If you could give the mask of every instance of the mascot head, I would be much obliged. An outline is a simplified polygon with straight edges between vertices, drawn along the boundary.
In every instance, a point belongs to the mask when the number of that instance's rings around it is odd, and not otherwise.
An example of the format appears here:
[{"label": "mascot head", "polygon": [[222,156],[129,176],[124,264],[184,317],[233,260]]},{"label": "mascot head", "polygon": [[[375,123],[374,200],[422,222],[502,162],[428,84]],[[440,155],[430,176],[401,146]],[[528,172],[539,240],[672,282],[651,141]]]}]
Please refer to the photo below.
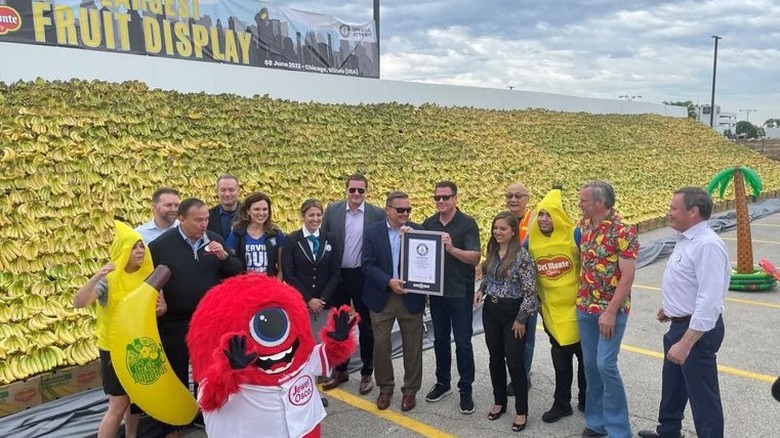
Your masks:
[{"label": "mascot head", "polygon": [[191,320],[187,339],[195,381],[200,381],[208,368],[216,361],[227,361],[223,352],[229,338],[234,335],[246,337],[246,354],[257,353],[257,359],[247,367],[246,383],[263,386],[274,386],[287,374],[297,371],[307,360],[315,345],[310,326],[308,311],[300,293],[295,289],[269,276],[251,273],[228,279],[211,289],[200,302]]}]

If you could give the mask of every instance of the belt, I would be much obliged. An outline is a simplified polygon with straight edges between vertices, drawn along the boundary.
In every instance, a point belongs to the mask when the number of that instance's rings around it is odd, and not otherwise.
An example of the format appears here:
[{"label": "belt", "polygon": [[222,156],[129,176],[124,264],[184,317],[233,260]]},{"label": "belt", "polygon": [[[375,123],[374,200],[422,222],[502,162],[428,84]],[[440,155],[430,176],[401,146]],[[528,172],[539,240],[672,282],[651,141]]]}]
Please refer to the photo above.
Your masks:
[{"label": "belt", "polygon": [[485,298],[486,300],[491,302],[495,304],[501,303],[508,304],[517,304],[521,303],[522,300],[519,298],[509,298],[499,297],[492,295],[487,295]]},{"label": "belt", "polygon": [[687,315],[687,316],[674,317],[670,317],[671,322],[674,323],[687,323],[690,321],[691,317],[691,315]]}]

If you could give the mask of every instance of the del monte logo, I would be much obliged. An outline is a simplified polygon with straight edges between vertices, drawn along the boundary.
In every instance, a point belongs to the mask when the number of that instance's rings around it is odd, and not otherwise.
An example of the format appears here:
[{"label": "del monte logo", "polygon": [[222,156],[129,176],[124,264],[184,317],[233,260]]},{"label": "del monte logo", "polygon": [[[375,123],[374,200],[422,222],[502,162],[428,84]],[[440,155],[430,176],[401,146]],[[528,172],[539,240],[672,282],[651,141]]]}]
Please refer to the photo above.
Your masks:
[{"label": "del monte logo", "polygon": [[4,35],[7,33],[15,31],[21,28],[22,19],[18,11],[10,7],[6,6],[0,6],[0,35]]},{"label": "del monte logo", "polygon": [[557,279],[572,270],[572,262],[566,255],[555,255],[555,256],[551,256],[539,258],[536,262],[538,275],[545,277],[552,280]]}]

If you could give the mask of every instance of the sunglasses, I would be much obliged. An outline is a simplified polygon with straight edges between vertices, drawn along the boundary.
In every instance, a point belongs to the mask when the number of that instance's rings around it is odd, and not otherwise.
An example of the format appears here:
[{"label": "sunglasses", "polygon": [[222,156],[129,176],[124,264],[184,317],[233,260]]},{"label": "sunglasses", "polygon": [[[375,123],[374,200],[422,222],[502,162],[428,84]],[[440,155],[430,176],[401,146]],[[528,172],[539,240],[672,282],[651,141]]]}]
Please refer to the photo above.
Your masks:
[{"label": "sunglasses", "polygon": [[354,193],[364,194],[366,190],[367,189],[361,188],[351,187],[348,189],[349,193],[355,194]]},{"label": "sunglasses", "polygon": [[404,207],[389,207],[395,210],[398,214],[411,213],[412,211],[412,207],[402,208]]},{"label": "sunglasses", "polygon": [[444,195],[438,196],[440,195],[435,195],[432,197],[435,202],[444,201],[448,201],[455,195]]},{"label": "sunglasses", "polygon": [[518,199],[518,200],[528,196],[530,195],[518,193],[508,193],[504,196],[507,200],[512,199]]}]

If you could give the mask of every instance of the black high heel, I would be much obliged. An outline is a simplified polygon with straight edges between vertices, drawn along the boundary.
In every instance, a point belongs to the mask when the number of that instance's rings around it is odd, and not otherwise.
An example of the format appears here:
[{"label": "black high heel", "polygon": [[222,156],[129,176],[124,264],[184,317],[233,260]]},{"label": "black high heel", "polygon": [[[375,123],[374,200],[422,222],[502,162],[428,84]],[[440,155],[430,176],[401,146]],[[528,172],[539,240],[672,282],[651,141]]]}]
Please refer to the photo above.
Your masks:
[{"label": "black high heel", "polygon": [[528,421],[526,415],[526,420],[525,422],[521,424],[515,423],[513,422],[512,426],[512,430],[515,432],[519,432],[525,429]]},{"label": "black high heel", "polygon": [[499,419],[506,411],[506,405],[502,405],[498,413],[489,412],[487,416],[488,420],[493,421]]}]

